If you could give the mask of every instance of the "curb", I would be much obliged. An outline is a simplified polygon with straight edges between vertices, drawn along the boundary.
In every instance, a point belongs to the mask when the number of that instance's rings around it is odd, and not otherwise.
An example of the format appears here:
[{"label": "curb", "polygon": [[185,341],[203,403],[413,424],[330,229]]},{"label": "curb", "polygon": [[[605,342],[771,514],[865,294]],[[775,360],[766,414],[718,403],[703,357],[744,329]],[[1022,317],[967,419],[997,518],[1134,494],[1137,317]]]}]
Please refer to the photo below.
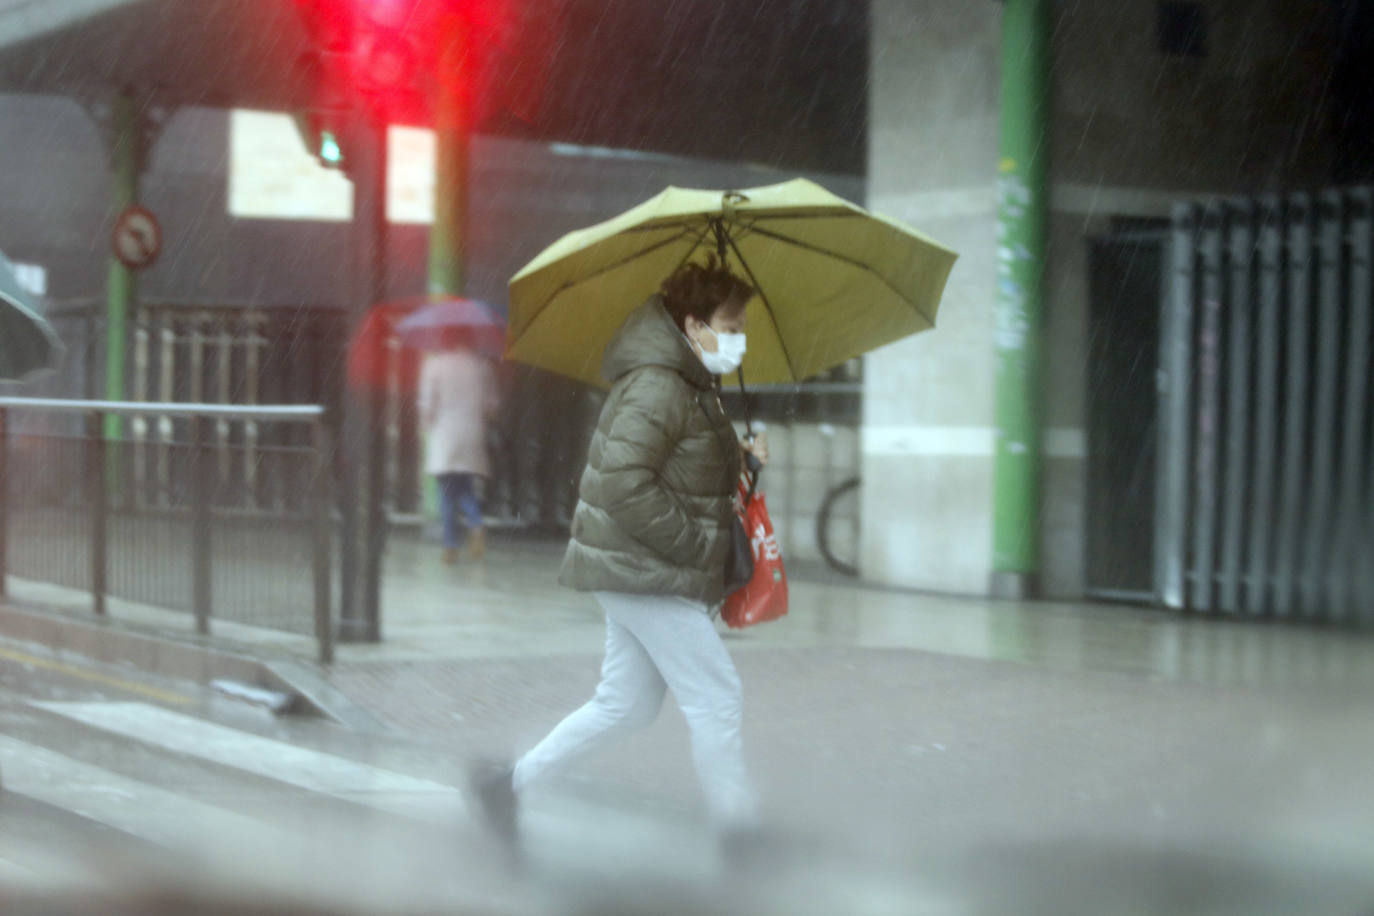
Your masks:
[{"label": "curb", "polygon": [[292,694],[298,702],[318,715],[354,731],[372,733],[389,732],[389,728],[331,684],[319,671],[304,663],[290,660],[258,662],[269,682],[268,686]]},{"label": "curb", "polygon": [[208,687],[215,680],[229,680],[283,693],[292,697],[286,713],[322,718],[358,731],[381,731],[385,728],[308,665],[290,660],[263,660],[250,655],[161,635],[139,632],[105,621],[75,620],[60,613],[0,603],[0,637],[42,645],[57,651],[69,652],[99,663],[128,666],[151,674],[198,683]]}]

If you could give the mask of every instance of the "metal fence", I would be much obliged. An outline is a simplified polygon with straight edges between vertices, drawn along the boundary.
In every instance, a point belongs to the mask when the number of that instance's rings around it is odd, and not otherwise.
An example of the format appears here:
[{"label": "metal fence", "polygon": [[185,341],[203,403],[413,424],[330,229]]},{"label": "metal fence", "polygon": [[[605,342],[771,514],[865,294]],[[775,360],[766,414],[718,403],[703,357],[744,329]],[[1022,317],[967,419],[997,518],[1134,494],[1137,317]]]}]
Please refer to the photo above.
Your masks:
[{"label": "metal fence", "polygon": [[[0,398],[0,594],[9,575],[89,592],[94,613],[107,614],[108,598],[193,614],[198,632],[210,633],[212,619],[315,635],[322,662],[332,660],[334,630],[331,595],[332,521],[330,461],[334,442],[319,406],[258,407]],[[144,420],[159,429],[156,439],[111,434],[110,418],[121,419],[126,430]]]},{"label": "metal fence", "polygon": [[[130,318],[130,356],[126,366],[126,388],[133,401],[202,402],[225,404],[320,404],[338,410],[344,390],[349,315],[340,309],[306,306],[205,305],[144,301]],[[488,436],[494,474],[488,485],[488,510],[496,523],[516,527],[561,527],[570,519],[582,459],[601,401],[599,392],[527,367],[502,367],[503,407]],[[401,348],[393,341],[387,345],[384,466],[386,510],[395,521],[418,521],[424,514],[421,436],[413,389],[421,355]],[[59,303],[48,312],[68,350],[56,374],[26,388],[51,397],[92,398],[99,396],[104,381],[104,317],[99,302]],[[217,423],[211,434],[222,461],[230,462],[242,508],[273,512],[274,493],[260,489],[284,478],[262,463],[274,448],[305,444],[303,428]],[[124,432],[131,443],[156,447],[175,434],[165,419],[150,414],[132,418]],[[150,476],[152,489],[165,488],[164,465],[144,464],[136,472]],[[147,487],[120,491],[130,499],[143,500]]]},{"label": "metal fence", "polygon": [[[320,404],[337,411],[343,394],[349,317],[343,310],[310,306],[208,305],[172,302],[142,302],[131,317],[125,384],[132,401],[234,404]],[[493,473],[485,488],[489,523],[505,528],[562,531],[569,526],[586,451],[604,397],[601,391],[528,367],[509,364],[499,367],[503,406],[487,433]],[[818,519],[826,494],[857,476],[857,428],[862,394],[861,360],[854,360],[804,384],[751,388],[750,401],[756,418],[770,427],[775,457],[766,482],[772,513],[792,557],[820,560]],[[266,516],[293,509],[285,501],[303,491],[288,454],[311,445],[305,426],[216,420],[210,427],[210,441],[225,498],[234,509]],[[386,346],[383,465],[385,510],[393,522],[417,524],[426,519],[423,445],[413,388],[421,356],[390,341]],[[126,481],[113,493],[123,511],[160,511],[174,488],[172,455],[187,436],[184,422],[150,412],[128,418],[121,433],[131,457],[118,465]],[[48,312],[68,350],[59,371],[24,390],[61,398],[97,398],[104,386],[104,317],[101,303],[81,301],[55,304]],[[859,503],[852,490],[832,506],[829,539],[839,554],[851,559],[856,551]],[[743,416],[737,390],[727,387],[723,398],[732,417]]]},{"label": "metal fence", "polygon": [[[769,428],[776,460],[768,473],[770,511],[792,556],[821,560],[821,541],[828,540],[847,566],[856,558],[859,521],[855,494],[833,501],[825,537],[819,530],[822,505],[829,493],[855,480],[858,472],[858,435],[862,396],[862,360],[855,359],[803,384],[751,387],[748,400],[755,420]],[[508,364],[499,368],[503,407],[487,432],[493,473],[487,484],[486,511],[491,522],[504,527],[564,530],[569,526],[587,450],[605,395],[601,391],[537,369]],[[411,381],[422,357],[393,340],[388,343],[386,428],[387,504],[394,520],[416,516],[421,508],[420,438]],[[721,397],[728,414],[740,420],[745,414],[739,389],[726,385]]]},{"label": "metal fence", "polygon": [[1374,410],[1372,363],[1374,307],[1374,191],[1362,189],[1180,206],[1174,216],[1161,348],[1161,429],[1156,537],[1156,581],[1164,604],[1197,612],[1366,624],[1374,622]]}]

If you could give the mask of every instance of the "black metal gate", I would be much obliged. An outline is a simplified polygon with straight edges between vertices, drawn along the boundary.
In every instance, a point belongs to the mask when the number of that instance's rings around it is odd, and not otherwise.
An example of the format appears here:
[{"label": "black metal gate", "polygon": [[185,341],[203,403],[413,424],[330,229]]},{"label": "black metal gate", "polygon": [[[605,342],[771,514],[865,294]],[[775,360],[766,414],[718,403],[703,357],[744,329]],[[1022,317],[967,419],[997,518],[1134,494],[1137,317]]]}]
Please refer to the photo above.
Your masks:
[{"label": "black metal gate", "polygon": [[1154,601],[1153,542],[1158,429],[1157,388],[1161,288],[1168,237],[1167,225],[1151,226],[1119,226],[1109,235],[1089,242],[1090,298],[1086,396],[1085,585],[1089,597],[1147,603]]},{"label": "black metal gate", "polygon": [[1369,624],[1374,621],[1374,382],[1371,375],[1374,236],[1371,188],[1177,206],[1172,227],[1170,267],[1162,318],[1159,480],[1154,556],[1157,596],[1166,606],[1208,613]]}]

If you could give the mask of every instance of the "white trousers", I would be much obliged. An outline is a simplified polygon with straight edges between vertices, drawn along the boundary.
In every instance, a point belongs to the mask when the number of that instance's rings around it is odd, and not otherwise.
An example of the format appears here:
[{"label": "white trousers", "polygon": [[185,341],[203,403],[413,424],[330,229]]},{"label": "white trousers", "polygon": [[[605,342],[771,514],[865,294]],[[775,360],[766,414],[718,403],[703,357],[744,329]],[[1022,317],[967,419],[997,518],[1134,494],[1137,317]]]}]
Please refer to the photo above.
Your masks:
[{"label": "white trousers", "polygon": [[757,801],[743,758],[741,734],[741,682],[705,604],[681,597],[599,592],[595,594],[607,617],[607,636],[601,679],[592,699],[561,722],[543,740],[516,763],[513,786],[518,794],[583,754],[604,746],[622,735],[651,724],[658,715],[667,689],[671,689],[690,729],[695,766],[712,820],[722,826],[749,824],[757,818]]}]

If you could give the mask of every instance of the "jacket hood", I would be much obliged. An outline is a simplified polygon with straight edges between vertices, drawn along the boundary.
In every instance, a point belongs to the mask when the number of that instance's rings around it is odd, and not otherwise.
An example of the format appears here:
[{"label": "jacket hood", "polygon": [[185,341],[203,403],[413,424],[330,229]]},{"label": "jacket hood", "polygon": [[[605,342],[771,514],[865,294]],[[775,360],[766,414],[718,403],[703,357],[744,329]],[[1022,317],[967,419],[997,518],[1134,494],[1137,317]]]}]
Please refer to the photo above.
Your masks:
[{"label": "jacket hood", "polygon": [[661,366],[675,371],[696,388],[707,389],[713,387],[714,379],[693,350],[666,310],[660,295],[654,295],[630,314],[605,350],[602,366],[603,377],[612,384],[630,371],[649,365]]}]

